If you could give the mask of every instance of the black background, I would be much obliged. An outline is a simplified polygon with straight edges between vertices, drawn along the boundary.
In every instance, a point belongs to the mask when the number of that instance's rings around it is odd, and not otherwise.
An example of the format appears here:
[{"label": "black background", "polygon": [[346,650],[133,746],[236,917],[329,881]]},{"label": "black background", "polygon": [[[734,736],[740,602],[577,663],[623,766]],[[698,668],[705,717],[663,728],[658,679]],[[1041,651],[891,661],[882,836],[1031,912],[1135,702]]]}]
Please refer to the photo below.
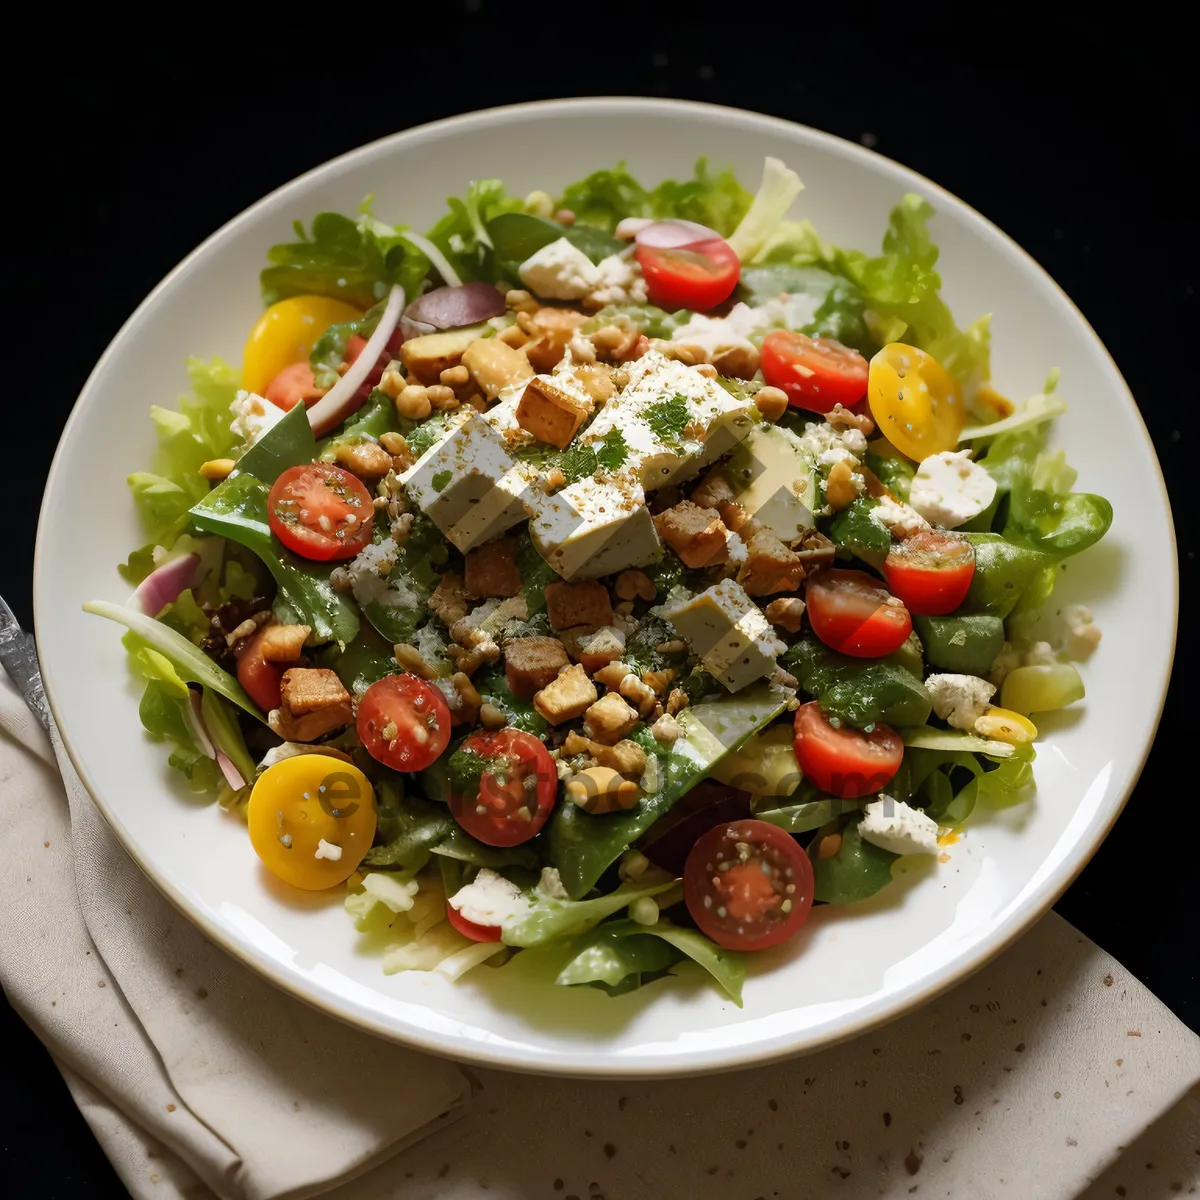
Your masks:
[{"label": "black background", "polygon": [[[1132,11],[1092,6],[1086,20],[1039,9],[839,6],[753,7],[735,23],[737,7],[569,4],[445,3],[420,16],[409,5],[248,8],[171,6],[171,24],[88,25],[73,17],[26,39],[9,37],[8,195],[18,206],[5,241],[12,301],[3,410],[9,481],[0,590],[28,626],[36,509],[59,430],[94,362],[136,304],[195,244],[266,192],[332,156],[402,128],[472,109],[525,100],[592,94],[661,95],[723,103],[770,113],[869,144],[958,194],[1021,243],[1068,292],[1108,345],[1140,405],[1172,492],[1182,571],[1180,654],[1200,649],[1193,627],[1197,504],[1185,479],[1196,403],[1195,198],[1186,181],[1196,172],[1196,78],[1183,17],[1151,5]],[[1112,834],[1056,909],[1127,966],[1195,1029],[1200,1022],[1194,906],[1198,819],[1194,763],[1195,721],[1180,670],[1143,778]],[[0,1011],[4,1067],[0,1155],[7,1171],[37,1176],[44,1197],[124,1195],[41,1046],[5,1004]]]}]

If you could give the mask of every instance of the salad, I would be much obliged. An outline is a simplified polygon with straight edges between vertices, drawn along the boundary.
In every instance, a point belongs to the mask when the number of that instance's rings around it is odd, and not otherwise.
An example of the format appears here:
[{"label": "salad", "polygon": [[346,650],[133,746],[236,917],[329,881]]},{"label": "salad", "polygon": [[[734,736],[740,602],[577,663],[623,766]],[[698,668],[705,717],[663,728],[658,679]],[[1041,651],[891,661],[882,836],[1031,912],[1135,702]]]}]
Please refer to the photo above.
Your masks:
[{"label": "salad", "polygon": [[1038,716],[1084,698],[1077,666],[1101,639],[1087,608],[1047,606],[1066,560],[1102,538],[1113,514],[1104,498],[1072,491],[1075,473],[1046,437],[1063,404],[1052,372],[1042,392],[1017,405],[990,386],[988,318],[960,330],[941,297],[926,200],[906,195],[892,213],[879,255],[834,247],[790,213],[803,184],[782,162],[768,158],[757,194],[701,159],[692,179],[645,188],[621,166],[522,200],[496,180],[475,181],[425,235],[375,217],[369,197],[355,216],[323,213],[269,253],[261,278],[265,311],[249,333],[241,367],[192,359],[190,392],[172,409],[153,406],[157,460],[129,479],[148,537],[120,569],[137,588],[126,605],[94,601],[87,610],[123,624],[132,666],[145,683],[139,716],[189,784],[243,820],[262,866],[298,889],[339,889],[364,949],[381,952],[384,972],[501,968],[537,946],[555,962],[557,984],[629,992],[694,961],[739,1005],[748,955],[793,938],[816,904],[853,905],[887,888],[901,855],[945,856],[976,810],[1030,800]]}]

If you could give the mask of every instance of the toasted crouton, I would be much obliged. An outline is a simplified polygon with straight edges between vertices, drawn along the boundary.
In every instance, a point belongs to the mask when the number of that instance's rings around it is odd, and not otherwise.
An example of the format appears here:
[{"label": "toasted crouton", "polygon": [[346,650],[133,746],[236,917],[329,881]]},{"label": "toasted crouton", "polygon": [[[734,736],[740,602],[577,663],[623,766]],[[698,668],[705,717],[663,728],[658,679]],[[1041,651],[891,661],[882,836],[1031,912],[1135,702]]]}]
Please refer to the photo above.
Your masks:
[{"label": "toasted crouton", "polygon": [[579,626],[591,626],[597,628],[612,624],[613,612],[610,597],[604,585],[594,579],[576,582],[557,581],[547,586],[545,592],[548,618],[552,629],[561,630]]},{"label": "toasted crouton", "polygon": [[573,664],[562,669],[556,679],[534,696],[533,703],[540,715],[552,725],[557,725],[581,716],[597,700],[597,690],[581,665]]},{"label": "toasted crouton", "polygon": [[509,640],[504,647],[506,682],[513,695],[523,700],[529,700],[555,680],[562,668],[569,665],[569,658],[561,641],[549,637],[536,636]]},{"label": "toasted crouton", "polygon": [[593,409],[590,398],[581,388],[563,387],[563,381],[545,376],[534,376],[527,384],[516,409],[515,416],[520,427],[540,441],[564,450]]},{"label": "toasted crouton", "polygon": [[804,563],[800,556],[791,550],[770,531],[759,529],[751,538],[747,545],[747,556],[737,575],[737,581],[750,597],[760,597],[782,592],[792,592],[798,588],[805,575]]},{"label": "toasted crouton", "polygon": [[471,550],[465,555],[465,590],[472,598],[509,598],[517,595],[521,587],[521,577],[516,561],[516,543],[510,538],[502,537]]},{"label": "toasted crouton", "polygon": [[467,615],[470,608],[463,575],[456,571],[447,571],[441,578],[430,599],[430,609],[443,624],[450,628]]},{"label": "toasted crouton", "polygon": [[725,561],[727,529],[716,510],[702,507],[690,501],[684,501],[655,516],[655,525],[661,537],[688,567],[701,568]]}]

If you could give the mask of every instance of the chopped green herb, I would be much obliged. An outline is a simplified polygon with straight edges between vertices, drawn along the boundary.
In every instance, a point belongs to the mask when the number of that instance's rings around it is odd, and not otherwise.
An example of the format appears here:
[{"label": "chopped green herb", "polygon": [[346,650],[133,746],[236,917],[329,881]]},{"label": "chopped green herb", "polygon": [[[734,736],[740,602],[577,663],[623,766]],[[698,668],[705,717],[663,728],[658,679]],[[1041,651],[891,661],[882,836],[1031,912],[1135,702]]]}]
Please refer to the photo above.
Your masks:
[{"label": "chopped green herb", "polygon": [[440,493],[448,484],[452,477],[452,471],[448,469],[437,473],[433,477],[431,483],[433,490]]},{"label": "chopped green herb", "polygon": [[558,465],[570,483],[595,474],[598,468],[598,458],[594,449],[585,445],[572,445],[558,461]]},{"label": "chopped green herb", "polygon": [[629,453],[629,448],[621,430],[614,428],[606,434],[596,455],[599,466],[611,472],[619,470],[627,460]]},{"label": "chopped green herb", "polygon": [[451,755],[448,766],[449,783],[454,792],[468,796],[479,792],[483,775],[491,775],[500,786],[505,782],[513,764],[508,758],[485,756],[465,747],[456,751]]},{"label": "chopped green herb", "polygon": [[690,419],[687,402],[684,396],[677,394],[670,399],[648,406],[643,418],[662,442],[677,441]]}]

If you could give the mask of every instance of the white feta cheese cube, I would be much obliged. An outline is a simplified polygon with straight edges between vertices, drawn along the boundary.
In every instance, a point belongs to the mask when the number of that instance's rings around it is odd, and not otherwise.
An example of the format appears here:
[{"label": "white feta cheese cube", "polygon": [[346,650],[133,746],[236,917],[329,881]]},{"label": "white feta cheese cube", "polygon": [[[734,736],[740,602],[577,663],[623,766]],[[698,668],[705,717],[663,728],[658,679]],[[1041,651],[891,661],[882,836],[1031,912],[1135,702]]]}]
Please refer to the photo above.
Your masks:
[{"label": "white feta cheese cube", "polygon": [[602,276],[596,265],[564,236],[542,247],[518,267],[518,275],[527,288],[541,299],[566,300],[580,300],[602,284]]},{"label": "white feta cheese cube", "polygon": [[588,308],[596,309],[609,305],[646,304],[648,298],[647,285],[636,259],[632,255],[632,250],[608,256],[595,265],[599,280],[584,299]]},{"label": "white feta cheese cube", "polygon": [[479,414],[473,412],[435,444],[400,478],[411,501],[430,517],[447,538],[463,553],[497,536],[529,515],[531,508],[531,473],[517,464],[510,455],[500,434]]},{"label": "white feta cheese cube", "polygon": [[448,898],[448,904],[462,915],[466,920],[479,925],[497,926],[524,909],[528,903],[519,887],[500,874],[488,868],[482,868],[473,881]]},{"label": "white feta cheese cube", "polygon": [[704,669],[717,678],[731,691],[737,691],[760,678],[768,677],[775,671],[777,655],[785,649],[762,612],[735,580],[724,580],[698,595],[664,606],[663,614],[700,658]]},{"label": "white feta cheese cube", "polygon": [[925,687],[931,698],[935,713],[955,728],[972,731],[976,720],[986,712],[997,687],[985,679],[971,675],[952,673],[931,674],[925,681]]},{"label": "white feta cheese cube", "polygon": [[877,505],[870,510],[870,518],[897,537],[903,538],[930,528],[929,522],[909,505],[888,496],[882,496]]},{"label": "white feta cheese cube", "polygon": [[937,854],[938,824],[933,818],[905,803],[882,793],[878,798],[865,806],[864,815],[858,826],[860,835],[865,841],[896,854]]},{"label": "white feta cheese cube", "polygon": [[629,473],[618,474],[605,482],[586,477],[539,502],[538,510],[528,523],[534,546],[551,567],[566,580],[594,578],[634,567],[645,566],[662,560],[662,546],[641,487]]},{"label": "white feta cheese cube", "polygon": [[249,447],[253,446],[264,434],[285,416],[285,412],[269,401],[254,393],[244,390],[239,390],[230,406],[230,411],[233,417],[230,427],[231,432]]},{"label": "white feta cheese cube", "polygon": [[930,523],[949,529],[957,528],[987,509],[995,497],[997,484],[986,469],[971,460],[969,450],[939,452],[924,459],[920,464],[911,483],[909,500],[912,508]]}]

